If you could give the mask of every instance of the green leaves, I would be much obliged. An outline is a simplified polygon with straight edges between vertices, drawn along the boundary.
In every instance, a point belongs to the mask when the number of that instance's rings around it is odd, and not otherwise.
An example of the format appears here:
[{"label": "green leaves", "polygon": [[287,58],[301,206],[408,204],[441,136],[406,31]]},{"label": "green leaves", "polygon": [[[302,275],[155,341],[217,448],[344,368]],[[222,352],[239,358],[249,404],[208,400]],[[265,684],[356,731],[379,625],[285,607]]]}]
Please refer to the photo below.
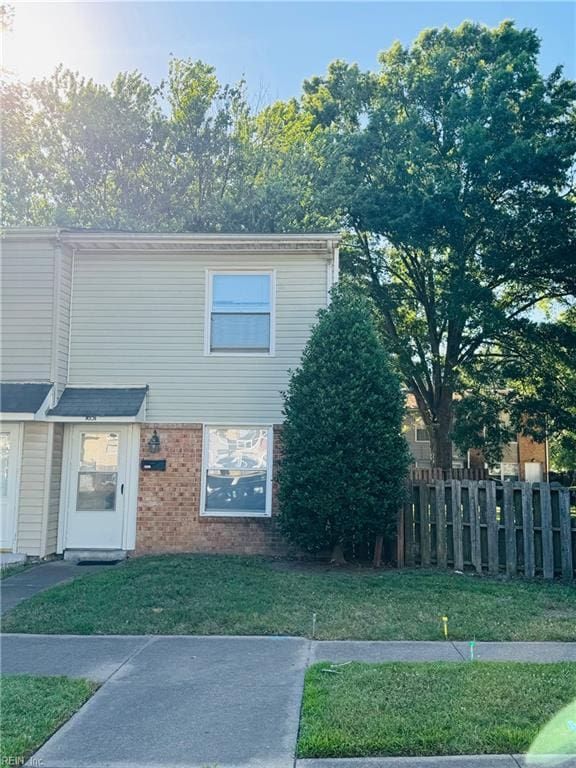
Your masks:
[{"label": "green leaves", "polygon": [[285,421],[282,432],[282,455],[279,477],[280,524],[287,537],[300,548],[315,552],[342,544],[349,546],[368,541],[377,534],[389,532],[394,526],[398,505],[403,496],[403,479],[406,475],[410,458],[401,430],[404,407],[404,399],[398,380],[391,370],[388,356],[378,336],[369,303],[351,286],[345,285],[333,290],[331,307],[320,312],[318,323],[303,354],[301,367],[293,373],[285,400]]},{"label": "green leaves", "polygon": [[173,231],[285,231],[326,228],[313,211],[309,146],[314,132],[311,116],[295,101],[275,103],[256,114],[249,106],[244,82],[228,85],[219,83],[213,67],[201,61],[171,59],[168,80],[155,89],[137,72],[118,75],[109,87],[59,68],[52,77],[26,85],[8,81],[2,85],[3,180],[3,224],[8,225],[57,225],[111,229]]},{"label": "green leaves", "polygon": [[375,78],[366,103],[358,99],[353,90],[344,105],[336,84],[343,75],[340,66],[316,84],[326,114],[328,94],[332,92],[330,125],[323,146],[325,158],[319,180],[325,205],[338,209],[356,241],[346,245],[342,265],[366,279],[381,314],[381,326],[402,377],[414,396],[431,437],[433,459],[438,466],[451,467],[450,442],[454,419],[453,396],[470,386],[472,369],[484,358],[492,371],[509,357],[511,337],[518,338],[521,323],[542,299],[575,292],[576,213],[571,172],[576,154],[576,84],[562,78],[559,69],[546,79],[538,70],[539,41],[534,31],[516,29],[511,21],[492,29],[468,21],[455,29],[426,29],[408,49],[398,44],[380,54],[381,71]]}]

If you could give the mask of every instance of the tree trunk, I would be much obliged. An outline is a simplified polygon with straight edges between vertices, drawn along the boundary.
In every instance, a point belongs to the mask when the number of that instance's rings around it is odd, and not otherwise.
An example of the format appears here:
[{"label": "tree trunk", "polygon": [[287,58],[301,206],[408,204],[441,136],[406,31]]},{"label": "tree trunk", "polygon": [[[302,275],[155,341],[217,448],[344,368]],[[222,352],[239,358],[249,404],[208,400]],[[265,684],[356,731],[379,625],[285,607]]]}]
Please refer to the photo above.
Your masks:
[{"label": "tree trunk", "polygon": [[447,409],[440,409],[437,420],[433,423],[430,430],[432,462],[433,467],[445,469],[452,469],[452,440],[451,436],[452,426],[452,408]]},{"label": "tree trunk", "polygon": [[441,468],[447,470],[452,469],[452,439],[451,435],[453,422],[453,395],[451,391],[445,390],[438,406],[434,421],[429,429],[431,440],[432,463],[434,467]]},{"label": "tree trunk", "polygon": [[382,563],[383,537],[381,534],[376,537],[374,548],[373,567],[377,569],[381,567]]},{"label": "tree trunk", "polygon": [[449,434],[444,431],[439,427],[435,425],[432,430],[431,441],[432,466],[436,468],[440,468],[448,470],[452,468],[452,442]]},{"label": "tree trunk", "polygon": [[341,542],[334,545],[331,558],[331,564],[338,565],[346,565],[346,560],[344,555],[343,548]]}]

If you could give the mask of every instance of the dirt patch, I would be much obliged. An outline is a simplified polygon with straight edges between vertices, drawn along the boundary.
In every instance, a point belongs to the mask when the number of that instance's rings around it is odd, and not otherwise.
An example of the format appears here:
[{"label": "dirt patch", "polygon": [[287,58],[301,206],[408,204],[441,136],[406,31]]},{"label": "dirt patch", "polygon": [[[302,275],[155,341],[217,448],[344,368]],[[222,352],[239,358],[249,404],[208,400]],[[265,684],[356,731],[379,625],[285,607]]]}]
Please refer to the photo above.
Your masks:
[{"label": "dirt patch", "polygon": [[287,559],[275,559],[267,561],[269,566],[273,570],[285,572],[320,573],[332,572],[341,573],[377,573],[381,571],[390,569],[392,567],[384,565],[380,570],[375,570],[370,564],[364,563],[347,563],[344,565],[333,565],[327,560]]}]

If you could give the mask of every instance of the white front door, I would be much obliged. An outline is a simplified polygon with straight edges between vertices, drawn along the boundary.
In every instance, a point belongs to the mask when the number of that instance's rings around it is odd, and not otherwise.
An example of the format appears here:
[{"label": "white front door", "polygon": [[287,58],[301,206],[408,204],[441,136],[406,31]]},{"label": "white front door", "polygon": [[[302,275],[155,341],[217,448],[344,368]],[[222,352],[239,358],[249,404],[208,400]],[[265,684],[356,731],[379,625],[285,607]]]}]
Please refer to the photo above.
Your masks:
[{"label": "white front door", "polygon": [[128,475],[128,454],[129,450],[128,429],[124,427],[94,425],[90,427],[82,425],[73,428],[71,436],[71,459],[65,544],[66,549],[123,549]]},{"label": "white front door", "polygon": [[21,456],[21,427],[18,423],[14,425],[2,424],[0,428],[0,549],[13,551],[15,543],[16,526],[18,502],[18,487]]}]

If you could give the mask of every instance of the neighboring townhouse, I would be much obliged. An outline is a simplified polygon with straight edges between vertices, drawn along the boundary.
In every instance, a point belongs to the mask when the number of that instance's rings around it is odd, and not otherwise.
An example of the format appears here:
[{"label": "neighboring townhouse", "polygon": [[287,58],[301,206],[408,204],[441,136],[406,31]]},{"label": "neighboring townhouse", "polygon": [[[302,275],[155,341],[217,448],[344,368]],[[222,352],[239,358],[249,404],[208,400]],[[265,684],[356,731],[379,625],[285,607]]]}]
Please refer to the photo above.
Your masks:
[{"label": "neighboring townhouse", "polygon": [[[464,455],[453,446],[453,468],[487,469],[491,478],[502,480],[519,480],[531,482],[541,482],[547,478],[548,468],[547,442],[538,443],[526,436],[519,434],[516,440],[504,446],[502,459],[500,463],[494,466],[488,466],[481,452],[477,450],[470,450]],[[408,394],[406,403],[407,407],[405,422],[405,435],[414,460],[414,467],[419,468],[430,468],[432,464],[430,440],[425,425],[418,411],[414,395]]]},{"label": "neighboring townhouse", "polygon": [[43,557],[57,552],[71,556],[95,550],[116,553],[186,551],[261,553],[281,551],[283,545],[275,524],[274,465],[282,419],[282,392],[288,386],[288,370],[297,366],[318,310],[328,304],[330,290],[338,275],[338,239],[336,235],[223,235],[110,233],[48,229],[23,229],[4,232],[1,243],[2,288],[1,333],[1,550]]}]

